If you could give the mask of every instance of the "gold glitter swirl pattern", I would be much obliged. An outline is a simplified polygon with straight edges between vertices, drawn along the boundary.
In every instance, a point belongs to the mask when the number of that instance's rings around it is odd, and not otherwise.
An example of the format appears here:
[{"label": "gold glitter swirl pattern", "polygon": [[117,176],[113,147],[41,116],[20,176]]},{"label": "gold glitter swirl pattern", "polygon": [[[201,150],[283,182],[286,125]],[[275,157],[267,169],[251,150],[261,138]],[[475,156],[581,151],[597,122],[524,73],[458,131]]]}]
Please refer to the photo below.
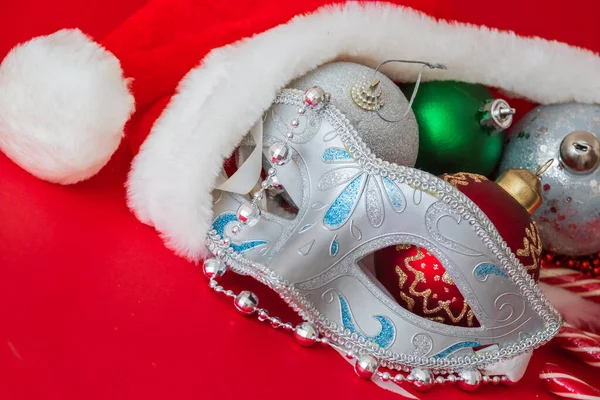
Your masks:
[{"label": "gold glitter swirl pattern", "polygon": [[517,250],[516,254],[521,257],[531,257],[534,262],[530,265],[525,265],[525,268],[529,271],[534,270],[538,267],[540,258],[542,251],[542,244],[537,227],[534,222],[531,222],[530,226],[525,229],[525,236],[523,239],[523,247]]},{"label": "gold glitter swirl pattern", "polygon": [[[404,261],[406,268],[414,274],[415,278],[409,288],[409,293],[413,296],[423,298],[423,313],[426,315],[434,314],[444,310],[448,317],[453,323],[457,323],[467,315],[467,323],[469,327],[473,327],[473,314],[466,302],[463,302],[463,306],[461,311],[456,317],[450,308],[451,300],[443,301],[438,301],[438,306],[430,309],[429,306],[429,300],[432,293],[431,289],[427,289],[421,292],[417,291],[416,286],[421,282],[426,283],[425,273],[414,268],[409,264],[412,262],[422,260],[425,256],[420,248],[416,247],[417,251],[416,255],[406,258]],[[445,323],[445,318],[438,316],[430,318],[431,319],[440,322]],[[415,300],[411,299],[413,304],[409,304],[409,311],[413,310]],[[408,303],[407,299],[405,299],[405,294],[401,292],[401,298]],[[401,289],[406,281],[406,277],[402,282]],[[400,270],[400,268],[396,266],[396,271]],[[407,275],[403,272],[402,272],[405,276]]]},{"label": "gold glitter swirl pattern", "polygon": [[460,185],[463,186],[467,186],[469,183],[469,178],[476,183],[480,183],[488,179],[484,176],[480,175],[466,172],[461,172],[451,175],[443,175],[443,179],[448,182],[452,185],[456,187]]}]

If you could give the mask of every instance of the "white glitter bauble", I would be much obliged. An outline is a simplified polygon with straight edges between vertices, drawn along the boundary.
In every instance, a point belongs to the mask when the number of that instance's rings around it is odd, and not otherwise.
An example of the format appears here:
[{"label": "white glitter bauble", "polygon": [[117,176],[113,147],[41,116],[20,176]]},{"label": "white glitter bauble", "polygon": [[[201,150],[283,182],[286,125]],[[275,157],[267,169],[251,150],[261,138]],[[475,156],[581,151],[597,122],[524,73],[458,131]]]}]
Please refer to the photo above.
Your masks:
[{"label": "white glitter bauble", "polygon": [[578,172],[569,168],[561,158],[560,149],[563,139],[572,132],[579,131],[590,132],[600,139],[600,105],[572,104],[539,106],[525,116],[510,131],[507,145],[499,169],[499,174],[510,168],[523,168],[534,172],[549,159],[555,158],[553,166],[541,176],[544,203],[533,215],[539,229],[544,248],[559,254],[575,256],[600,252],[600,168],[596,167],[584,172]]}]

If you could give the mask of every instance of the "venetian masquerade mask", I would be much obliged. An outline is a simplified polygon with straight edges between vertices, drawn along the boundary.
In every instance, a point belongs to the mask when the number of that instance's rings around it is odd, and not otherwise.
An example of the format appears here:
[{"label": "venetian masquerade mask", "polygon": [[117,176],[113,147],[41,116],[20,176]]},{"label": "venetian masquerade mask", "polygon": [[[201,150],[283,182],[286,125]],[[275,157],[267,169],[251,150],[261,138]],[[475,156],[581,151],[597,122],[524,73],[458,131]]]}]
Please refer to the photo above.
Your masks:
[{"label": "venetian masquerade mask", "polygon": [[[233,176],[223,179],[214,194],[214,222],[206,243],[215,258],[205,262],[205,271],[211,279],[211,287],[232,296],[239,311],[266,319],[272,319],[258,304],[255,294],[226,292],[216,281],[227,269],[253,277],[277,292],[306,321],[296,327],[284,324],[305,345],[320,341],[356,358],[355,369],[360,376],[380,380],[410,380],[419,390],[440,383],[458,381],[462,388],[472,390],[484,381],[520,379],[531,351],[554,337],[562,321],[487,216],[469,198],[444,180],[422,171],[383,160],[370,149],[397,146],[404,138],[397,133],[412,123],[409,104],[392,82],[381,74],[377,81],[367,80],[374,70],[356,64],[338,63],[327,66],[329,72],[341,67],[338,72],[317,74],[313,80],[304,77],[279,93],[270,108],[241,145],[238,160],[244,163]],[[423,318],[402,307],[376,277],[370,254],[394,245],[414,245],[423,248],[439,260],[473,312],[479,327],[452,326]],[[377,137],[363,135],[367,130],[377,131]]]}]

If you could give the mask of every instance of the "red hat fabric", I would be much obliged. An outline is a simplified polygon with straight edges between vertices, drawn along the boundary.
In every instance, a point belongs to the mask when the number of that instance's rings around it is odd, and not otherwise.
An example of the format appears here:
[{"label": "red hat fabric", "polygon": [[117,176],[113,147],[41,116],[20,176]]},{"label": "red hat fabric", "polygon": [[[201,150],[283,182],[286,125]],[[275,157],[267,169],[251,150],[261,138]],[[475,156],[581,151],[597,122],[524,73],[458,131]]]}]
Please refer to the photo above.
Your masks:
[{"label": "red hat fabric", "polygon": [[[14,161],[38,177],[61,183],[71,183],[93,175],[110,157],[124,130],[136,154],[127,185],[129,206],[141,221],[155,227],[173,251],[196,262],[204,255],[203,240],[212,219],[212,190],[224,159],[228,158],[244,135],[288,82],[320,65],[335,60],[351,60],[374,67],[382,60],[393,58],[424,60],[447,65],[447,70],[428,73],[427,79],[452,79],[489,85],[540,103],[575,102],[600,103],[600,58],[587,50],[536,38],[526,38],[488,28],[441,21],[395,3],[353,2],[334,4],[325,1],[281,2],[273,0],[220,3],[185,0],[158,0],[151,2],[101,42],[105,50],[77,31],[70,30],[33,40],[10,53],[0,67],[0,131],[0,148]],[[399,82],[414,80],[418,69],[397,63],[382,71]],[[48,79],[39,79],[45,68],[24,68],[33,64],[54,66]],[[135,99],[135,113],[129,118],[133,110],[130,92]],[[57,105],[51,103],[57,94],[62,101]],[[57,168],[60,160],[72,161]],[[15,103],[15,95],[26,99]],[[39,98],[32,94],[47,93]]]}]

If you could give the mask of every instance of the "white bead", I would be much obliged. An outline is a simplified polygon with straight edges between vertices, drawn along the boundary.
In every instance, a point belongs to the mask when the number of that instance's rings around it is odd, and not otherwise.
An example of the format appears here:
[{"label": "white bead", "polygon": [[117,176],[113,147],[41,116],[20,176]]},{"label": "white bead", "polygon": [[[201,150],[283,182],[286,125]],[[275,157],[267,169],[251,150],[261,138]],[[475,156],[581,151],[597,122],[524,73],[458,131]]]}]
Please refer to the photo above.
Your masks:
[{"label": "white bead", "polygon": [[381,377],[383,381],[389,381],[391,377],[390,373],[386,371],[381,374]]},{"label": "white bead", "polygon": [[299,120],[297,119],[293,119],[291,122],[291,126],[294,127],[294,128],[299,126]]}]

